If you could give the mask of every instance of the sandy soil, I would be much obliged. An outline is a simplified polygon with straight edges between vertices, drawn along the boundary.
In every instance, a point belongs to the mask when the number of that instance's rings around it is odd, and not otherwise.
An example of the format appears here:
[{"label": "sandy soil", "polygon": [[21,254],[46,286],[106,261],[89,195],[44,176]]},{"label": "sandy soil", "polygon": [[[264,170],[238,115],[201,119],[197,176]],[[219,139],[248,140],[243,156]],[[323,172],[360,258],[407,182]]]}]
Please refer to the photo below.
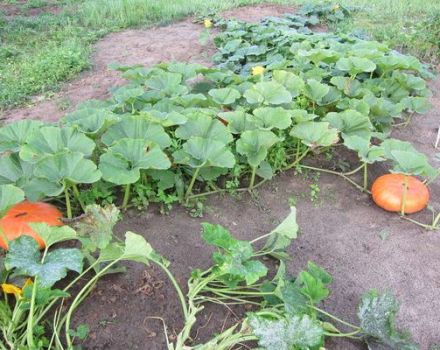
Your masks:
[{"label": "sandy soil", "polygon": [[[325,307],[344,318],[356,322],[356,306],[362,293],[371,288],[394,290],[401,303],[400,325],[409,329],[424,350],[435,343],[440,344],[440,300],[438,296],[440,288],[440,236],[438,232],[428,232],[376,207],[368,196],[360,193],[341,178],[322,174],[317,182],[321,190],[318,200],[311,202],[309,186],[317,180],[287,172],[261,188],[257,201],[244,194],[241,198],[214,196],[206,201],[207,208],[203,218],[191,218],[183,207],[176,206],[168,216],[160,215],[154,207],[144,212],[129,212],[117,229],[120,235],[129,230],[143,234],[157,250],[171,261],[172,268],[182,286],[194,267],[207,267],[210,263],[211,249],[205,249],[200,236],[200,223],[205,221],[226,225],[238,238],[249,239],[270,231],[288,212],[289,198],[296,197],[301,235],[289,250],[293,257],[288,270],[294,274],[312,260],[324,267],[333,275],[332,294]],[[170,330],[180,330],[181,324],[180,309],[171,286],[157,269],[132,264],[128,273],[110,277],[100,283],[92,295],[78,312],[76,323],[88,323],[91,328],[90,338],[82,345],[89,350],[121,350],[130,345],[130,349],[161,350],[166,349],[161,322],[147,317],[162,316]],[[112,34],[97,43],[93,59],[93,68],[65,86],[53,100],[40,102],[30,107],[11,110],[4,116],[10,120],[29,118],[56,120],[66,112],[58,110],[57,103],[60,99],[69,99],[72,106],[91,98],[106,98],[108,88],[123,83],[118,73],[107,70],[107,64],[114,62],[151,65],[160,61],[173,59],[205,63],[209,63],[209,53],[198,42],[201,27],[186,20],[169,26],[142,30],[133,30]],[[395,136],[410,141],[433,160],[437,151],[432,147],[440,118],[440,79],[431,83],[434,93],[432,101],[435,108],[425,116],[415,116],[408,128],[395,130]],[[234,317],[225,310],[208,308],[200,324],[199,339],[204,339],[221,326],[225,318],[232,322]],[[231,15],[252,21],[266,15],[279,15],[288,9],[276,6],[260,6],[229,11]],[[364,349],[364,347],[351,342],[327,343],[327,349]],[[431,187],[433,205],[439,207],[440,185],[438,180]],[[383,164],[370,168],[371,179],[385,172]],[[421,220],[429,220],[429,212],[414,216]]]}]

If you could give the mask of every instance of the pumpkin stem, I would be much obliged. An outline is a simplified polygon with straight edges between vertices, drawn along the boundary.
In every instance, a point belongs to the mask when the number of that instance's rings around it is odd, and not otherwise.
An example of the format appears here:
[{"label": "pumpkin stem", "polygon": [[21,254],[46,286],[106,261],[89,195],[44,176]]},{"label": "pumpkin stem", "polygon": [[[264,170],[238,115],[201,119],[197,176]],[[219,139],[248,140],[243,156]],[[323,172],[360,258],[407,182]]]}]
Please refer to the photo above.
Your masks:
[{"label": "pumpkin stem", "polygon": [[69,193],[69,189],[66,183],[64,189],[65,196],[66,208],[67,214],[67,218],[70,219],[72,218],[72,212],[70,198]]},{"label": "pumpkin stem", "polygon": [[256,167],[252,167],[252,172],[250,182],[248,189],[250,192],[253,189],[255,181],[256,171]]},{"label": "pumpkin stem", "polygon": [[124,196],[122,206],[123,209],[126,209],[127,206],[129,201],[130,195],[131,184],[127,184],[125,188]]},{"label": "pumpkin stem", "polygon": [[193,175],[189,185],[186,192],[185,196],[186,202],[186,204],[188,204],[189,196],[191,195],[193,187],[200,170],[200,168],[196,168]]},{"label": "pumpkin stem", "polygon": [[72,185],[73,192],[76,199],[80,205],[81,208],[84,213],[85,211],[85,206],[80,197],[80,193],[79,193],[77,185],[74,182]]},{"label": "pumpkin stem", "polygon": [[409,181],[408,175],[405,175],[404,178],[404,186],[402,198],[401,211],[401,216],[404,216],[405,214],[405,209],[407,196],[408,186],[408,179]]},{"label": "pumpkin stem", "polygon": [[368,163],[364,163],[364,167],[362,168],[364,168],[363,177],[363,185],[364,193],[367,189],[368,185]]}]

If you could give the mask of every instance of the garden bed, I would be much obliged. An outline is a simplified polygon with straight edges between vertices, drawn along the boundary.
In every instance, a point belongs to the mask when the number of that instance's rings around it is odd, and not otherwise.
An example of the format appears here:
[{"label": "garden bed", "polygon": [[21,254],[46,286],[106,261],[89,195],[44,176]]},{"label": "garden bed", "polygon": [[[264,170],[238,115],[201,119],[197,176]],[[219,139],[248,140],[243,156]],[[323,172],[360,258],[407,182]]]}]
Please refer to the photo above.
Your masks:
[{"label": "garden bed", "polygon": [[[392,289],[402,304],[398,324],[410,330],[423,349],[440,342],[438,331],[440,316],[436,311],[440,306],[437,296],[440,278],[440,260],[438,250],[440,239],[438,232],[428,232],[374,206],[369,196],[356,191],[340,177],[312,172],[296,175],[290,170],[261,186],[252,198],[247,192],[237,197],[216,195],[208,198],[204,203],[203,217],[192,217],[185,208],[176,205],[168,215],[161,215],[158,207],[152,206],[146,211],[128,210],[117,229],[120,234],[128,230],[142,234],[158,252],[171,261],[171,269],[182,286],[194,267],[209,267],[212,251],[205,249],[200,236],[200,224],[204,221],[223,225],[239,238],[248,240],[270,231],[288,214],[290,204],[296,203],[301,234],[288,250],[294,258],[288,264],[289,273],[297,273],[311,259],[334,275],[331,298],[325,302],[326,308],[356,324],[355,309],[363,292],[369,288]],[[77,313],[74,324],[87,323],[90,327],[90,336],[83,345],[85,349],[122,349],[129,344],[132,349],[163,350],[166,346],[161,320],[148,318],[153,316],[162,317],[169,329],[178,332],[182,326],[179,304],[171,285],[159,269],[129,263],[129,273],[104,278]],[[201,27],[188,20],[168,26],[139,31],[132,30],[110,35],[96,45],[95,68],[67,86],[54,100],[41,102],[30,108],[11,110],[5,116],[10,120],[47,116],[47,120],[56,120],[66,111],[60,111],[56,101],[67,97],[73,106],[87,99],[106,97],[108,88],[122,83],[119,73],[106,70],[107,64],[116,61],[126,64],[138,63],[148,65],[172,59],[204,63],[208,63],[209,51],[198,43]],[[393,136],[410,141],[432,161],[437,150],[432,147],[439,118],[439,79],[430,84],[435,92],[432,101],[435,108],[423,116],[414,116],[409,126],[395,130]],[[234,310],[235,315],[220,307],[208,307],[198,326],[198,340],[206,340],[216,331],[243,315],[244,309]],[[271,6],[233,10],[231,15],[254,20],[255,16],[278,15],[287,9]],[[358,343],[343,341],[325,345],[329,349],[363,349]],[[370,179],[387,172],[383,164],[376,164],[370,167]],[[437,179],[431,186],[432,205],[440,195],[440,183]],[[423,221],[429,220],[428,212],[414,216]],[[345,156],[339,155],[341,160],[346,161]]]}]

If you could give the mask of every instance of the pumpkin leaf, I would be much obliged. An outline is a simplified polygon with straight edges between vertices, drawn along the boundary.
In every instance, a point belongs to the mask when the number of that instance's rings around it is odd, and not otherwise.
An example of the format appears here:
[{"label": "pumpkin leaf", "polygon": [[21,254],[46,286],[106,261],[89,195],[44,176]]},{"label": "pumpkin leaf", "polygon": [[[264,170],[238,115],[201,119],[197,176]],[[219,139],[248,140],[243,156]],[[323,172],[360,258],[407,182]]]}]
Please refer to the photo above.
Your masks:
[{"label": "pumpkin leaf", "polygon": [[291,118],[289,112],[281,107],[261,107],[263,108],[258,108],[253,111],[254,119],[256,126],[261,129],[266,130],[270,130],[274,128],[280,129],[284,129],[288,128],[291,124]]},{"label": "pumpkin leaf", "polygon": [[9,184],[0,185],[0,218],[14,205],[24,200],[25,199],[24,192],[19,188],[13,185]]},{"label": "pumpkin leaf", "polygon": [[187,140],[193,137],[197,137],[214,140],[222,143],[226,144],[230,143],[233,139],[231,133],[225,125],[224,125],[218,120],[206,115],[199,113],[195,113],[197,114],[191,116],[187,122],[177,128],[175,133],[177,137],[182,139]]},{"label": "pumpkin leaf", "polygon": [[395,328],[395,320],[399,307],[395,298],[391,293],[387,292],[383,294],[379,294],[376,290],[372,290],[364,295],[359,306],[358,315],[360,322],[360,326],[363,332],[367,335],[366,340],[370,349],[395,349],[416,350],[420,348],[410,340],[410,336],[406,333],[401,332]]},{"label": "pumpkin leaf", "polygon": [[384,155],[384,151],[381,147],[375,146],[370,146],[370,140],[360,136],[356,135],[344,136],[344,145],[348,148],[357,152],[359,157],[362,162],[371,164],[376,162],[385,160]]},{"label": "pumpkin leaf", "polygon": [[168,261],[154,251],[150,244],[141,235],[128,231],[125,235],[125,243],[123,253],[120,259],[130,261],[144,263],[142,264],[149,265],[150,260],[161,264],[166,266],[170,265]]},{"label": "pumpkin leaf", "polygon": [[348,110],[338,113],[334,112],[330,112],[324,117],[323,121],[329,122],[330,126],[337,129],[341,132],[343,138],[354,135],[368,139],[370,138],[373,127],[368,116],[362,114],[354,110]]},{"label": "pumpkin leaf", "polygon": [[110,125],[115,123],[119,120],[118,116],[106,108],[80,108],[78,110],[68,114],[63,119],[64,124],[71,127],[76,127],[80,131],[86,134],[94,135],[99,133],[106,129]]},{"label": "pumpkin leaf", "polygon": [[257,83],[243,93],[248,103],[252,104],[256,104],[277,105],[289,103],[292,101],[292,95],[284,86],[277,82],[273,81],[269,82],[261,82]]},{"label": "pumpkin leaf", "polygon": [[253,334],[259,338],[258,342],[259,346],[267,350],[277,350],[308,349],[317,348],[323,343],[324,331],[318,321],[313,319],[308,315],[298,316],[292,316],[286,319],[276,320],[267,319],[261,316],[252,314],[247,318],[252,329]]},{"label": "pumpkin leaf", "polygon": [[0,153],[8,151],[11,152],[16,152],[20,151],[21,146],[26,143],[27,139],[37,130],[44,124],[40,121],[32,120],[21,120],[16,122],[8,124],[0,128]]},{"label": "pumpkin leaf", "polygon": [[338,142],[338,132],[336,129],[330,128],[330,124],[327,122],[315,122],[311,121],[298,124],[291,128],[290,135],[300,139],[302,143],[312,148],[329,146]]},{"label": "pumpkin leaf", "polygon": [[432,105],[429,103],[427,98],[423,97],[414,96],[410,96],[403,99],[401,102],[405,107],[407,109],[412,112],[415,112],[421,114],[425,113],[431,109]]},{"label": "pumpkin leaf", "polygon": [[328,85],[321,83],[314,79],[309,79],[306,84],[304,92],[305,95],[313,101],[318,102],[328,94],[330,90],[330,88]]},{"label": "pumpkin leaf", "polygon": [[145,86],[149,87],[150,89],[158,91],[163,94],[170,96],[174,96],[187,93],[189,88],[181,84],[183,78],[182,74],[162,71],[158,71],[145,81]]},{"label": "pumpkin leaf", "polygon": [[274,70],[276,71],[273,71],[273,79],[277,82],[283,85],[290,93],[293,98],[298,96],[304,88],[305,84],[302,78],[290,72],[278,70]]},{"label": "pumpkin leaf", "polygon": [[238,99],[242,96],[241,95],[239,91],[235,89],[231,88],[222,88],[218,89],[211,89],[208,93],[213,99],[215,103],[222,105],[228,105],[232,104]]},{"label": "pumpkin leaf", "polygon": [[240,139],[236,143],[236,148],[238,153],[242,155],[246,156],[248,163],[254,168],[258,167],[262,161],[266,159],[268,151],[274,144],[280,141],[280,140],[273,132],[265,130],[249,130],[242,133]]},{"label": "pumpkin leaf", "polygon": [[199,137],[192,137],[183,145],[182,149],[175,152],[173,154],[174,161],[179,164],[186,164],[193,168],[209,167],[232,168],[235,163],[235,158],[233,154],[223,142]]},{"label": "pumpkin leaf", "polygon": [[69,240],[77,239],[77,234],[75,230],[68,226],[50,226],[45,223],[29,223],[29,226],[42,238],[45,243],[47,248],[48,248],[57,243],[63,242]]},{"label": "pumpkin leaf", "polygon": [[290,208],[291,212],[274,230],[271,231],[263,249],[272,252],[283,251],[290,245],[292,240],[297,238],[298,229],[299,229],[296,219],[296,210],[295,206]]},{"label": "pumpkin leaf", "polygon": [[120,185],[134,183],[140,179],[140,169],[158,169],[162,170],[170,168],[171,164],[165,153],[160,149],[159,145],[139,139],[123,139],[113,144],[100,158],[99,169],[102,173],[102,176],[104,180]]},{"label": "pumpkin leaf", "polygon": [[376,69],[376,65],[374,62],[367,58],[358,57],[354,56],[344,57],[339,59],[336,63],[336,69],[343,71],[348,72],[350,76],[354,76],[360,73],[364,72],[368,72],[368,73],[372,72]]},{"label": "pumpkin leaf", "polygon": [[54,155],[46,156],[37,163],[34,172],[34,176],[46,179],[58,185],[59,193],[64,189],[65,183],[66,180],[73,183],[93,183],[97,181],[101,178],[101,173],[92,161],[84,158],[82,154],[77,152],[74,153],[70,152],[60,153]]},{"label": "pumpkin leaf", "polygon": [[162,112],[155,110],[148,110],[150,111],[141,113],[142,116],[154,123],[161,124],[164,128],[179,125],[184,125],[187,121],[187,117],[184,115],[175,111],[171,111],[170,113]]},{"label": "pumpkin leaf", "polygon": [[256,128],[254,117],[250,114],[249,114],[244,111],[239,110],[237,111],[225,112],[219,113],[219,117],[226,121],[228,124],[228,128],[232,134],[240,134],[247,130],[252,130]]},{"label": "pumpkin leaf", "polygon": [[20,156],[23,160],[35,163],[42,159],[45,155],[52,155],[68,151],[78,153],[87,156],[91,155],[95,147],[95,142],[82,133],[70,127],[61,128],[54,126],[46,126],[40,128],[32,133],[20,150]]},{"label": "pumpkin leaf", "polygon": [[67,275],[67,271],[69,270],[81,273],[83,265],[83,257],[81,251],[75,248],[69,249],[59,249],[48,252],[43,260],[37,242],[31,237],[24,235],[14,240],[9,243],[9,250],[4,261],[5,267],[9,270],[16,269],[15,274],[34,277],[38,279],[38,282],[41,287],[50,287]]},{"label": "pumpkin leaf", "polygon": [[133,139],[138,139],[155,143],[159,145],[163,149],[167,147],[171,144],[170,138],[161,125],[152,122],[141,116],[130,116],[128,117],[124,117],[121,121],[116,124],[112,125],[102,137],[102,140],[105,145],[110,146],[116,142],[124,138]]}]

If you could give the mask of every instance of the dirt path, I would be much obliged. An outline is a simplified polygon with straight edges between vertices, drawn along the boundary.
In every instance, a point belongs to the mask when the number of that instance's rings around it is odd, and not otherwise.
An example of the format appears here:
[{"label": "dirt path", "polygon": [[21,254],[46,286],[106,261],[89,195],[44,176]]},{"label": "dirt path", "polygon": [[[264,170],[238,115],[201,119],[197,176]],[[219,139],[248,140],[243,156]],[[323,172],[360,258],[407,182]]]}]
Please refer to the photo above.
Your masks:
[{"label": "dirt path", "polygon": [[[371,288],[392,289],[402,303],[399,323],[411,331],[424,350],[434,343],[439,344],[440,304],[440,233],[426,231],[374,206],[369,197],[358,192],[342,179],[331,175],[321,175],[317,181],[287,172],[261,188],[257,202],[245,195],[240,198],[215,196],[207,200],[205,217],[191,218],[183,208],[176,206],[168,216],[159,215],[153,207],[145,212],[128,214],[117,230],[121,234],[127,229],[143,234],[157,250],[171,261],[173,271],[183,286],[192,268],[209,266],[211,250],[205,249],[200,237],[200,223],[206,221],[224,225],[240,238],[248,239],[270,231],[287,213],[289,199],[296,198],[299,222],[302,234],[290,249],[293,259],[289,265],[289,271],[294,273],[305,266],[308,260],[313,260],[333,274],[332,294],[325,306],[344,318],[356,322],[356,306],[362,293]],[[162,324],[148,316],[162,316],[171,332],[181,328],[180,309],[171,286],[156,269],[130,265],[128,273],[110,277],[101,283],[79,311],[75,321],[87,323],[91,328],[90,338],[82,345],[89,350],[121,350],[130,345],[130,349],[165,350]],[[93,68],[65,86],[52,100],[40,102],[30,107],[11,110],[4,116],[10,120],[29,118],[56,120],[65,113],[58,108],[60,100],[67,99],[72,107],[89,98],[105,98],[109,88],[123,82],[118,73],[106,69],[109,63],[152,65],[163,60],[179,60],[208,63],[210,54],[198,42],[201,27],[187,20],[169,26],[143,30],[133,30],[112,34],[97,43],[93,60]],[[412,142],[433,161],[436,151],[432,146],[440,119],[440,78],[432,82],[434,110],[424,116],[415,116],[409,128],[395,130],[395,136]],[[205,339],[227,319],[229,323],[235,318],[224,310],[208,308],[200,325],[199,339]],[[243,8],[226,13],[246,20],[256,20],[261,16],[282,14],[287,9],[279,6],[259,6],[254,8]],[[329,349],[365,349],[356,343],[340,342],[325,345]],[[438,180],[431,188],[433,205],[439,207],[440,185]],[[321,190],[318,199],[312,203],[309,186],[316,182]],[[385,172],[382,164],[371,169],[371,178]],[[418,215],[419,220],[429,220],[429,212]]]},{"label": "dirt path", "polygon": [[[192,22],[192,18],[166,26],[139,30],[129,30],[108,35],[96,44],[91,60],[92,66],[90,70],[82,73],[77,79],[65,84],[61,90],[51,99],[41,101],[29,106],[4,111],[0,118],[9,121],[24,119],[37,119],[49,121],[56,121],[67,112],[73,110],[79,103],[93,98],[98,99],[108,98],[108,90],[124,82],[119,72],[107,69],[110,63],[118,63],[126,65],[140,64],[150,66],[165,61],[181,61],[201,63],[210,66],[210,57],[215,51],[213,46],[202,46],[199,41],[202,26]],[[244,7],[224,12],[223,15],[228,18],[233,17],[252,22],[269,15],[277,16],[287,12],[292,12],[292,8],[278,5],[262,5],[251,7]],[[62,109],[67,105],[67,110]]]}]

